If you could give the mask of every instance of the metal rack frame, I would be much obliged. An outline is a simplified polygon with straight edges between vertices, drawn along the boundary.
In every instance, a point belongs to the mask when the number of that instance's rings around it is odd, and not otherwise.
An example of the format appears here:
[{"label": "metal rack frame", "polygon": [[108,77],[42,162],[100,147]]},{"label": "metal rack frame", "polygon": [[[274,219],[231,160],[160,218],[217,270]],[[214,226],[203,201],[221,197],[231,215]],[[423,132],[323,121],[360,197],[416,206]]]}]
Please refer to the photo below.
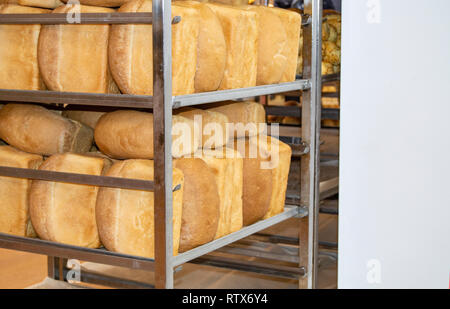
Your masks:
[{"label": "metal rack frame", "polygon": [[[311,17],[304,30],[304,77],[296,82],[179,96],[172,96],[172,51],[171,24],[181,21],[179,17],[172,18],[170,0],[153,0],[153,13],[81,13],[80,24],[128,24],[133,23],[152,24],[153,42],[153,96],[98,94],[44,91],[0,90],[0,101],[24,103],[64,104],[152,109],[154,117],[154,181],[74,174],[5,167],[0,167],[0,176],[35,179],[131,189],[154,191],[155,251],[155,260],[112,252],[102,249],[90,249],[36,239],[14,236],[0,233],[0,247],[48,255],[48,274],[51,278],[64,280],[64,264],[66,260],[72,258],[106,264],[155,271],[155,288],[173,288],[174,270],[180,265],[187,262],[198,263],[202,256],[287,219],[295,217],[301,218],[299,229],[299,266],[298,271],[300,288],[314,288],[316,283],[318,247],[317,228],[319,193],[319,151],[321,78],[320,74],[321,62],[321,54],[322,0],[305,0],[305,13]],[[303,101],[310,104],[304,104],[302,116],[303,129],[302,138],[307,147],[302,159],[302,171],[301,206],[286,206],[285,211],[271,218],[257,222],[236,232],[173,257],[172,216],[172,192],[178,188],[172,188],[171,126],[173,109],[200,104],[285,92],[303,89]],[[65,14],[34,14],[30,15],[18,14],[1,14],[0,24],[69,24]],[[97,281],[108,282],[99,278],[95,277]]]}]

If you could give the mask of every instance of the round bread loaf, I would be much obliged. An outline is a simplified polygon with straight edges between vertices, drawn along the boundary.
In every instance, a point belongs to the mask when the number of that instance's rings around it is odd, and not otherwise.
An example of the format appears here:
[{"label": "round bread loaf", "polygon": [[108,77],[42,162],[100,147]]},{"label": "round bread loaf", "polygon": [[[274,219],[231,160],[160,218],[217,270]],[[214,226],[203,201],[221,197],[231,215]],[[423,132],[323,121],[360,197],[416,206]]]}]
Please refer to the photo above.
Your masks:
[{"label": "round bread loaf", "polygon": [[174,161],[174,166],[182,171],[184,175],[185,183],[183,195],[183,203],[180,244],[179,251],[184,252],[211,241],[214,240],[218,226],[220,211],[220,200],[217,186],[214,174],[203,160],[198,158],[182,158]]}]

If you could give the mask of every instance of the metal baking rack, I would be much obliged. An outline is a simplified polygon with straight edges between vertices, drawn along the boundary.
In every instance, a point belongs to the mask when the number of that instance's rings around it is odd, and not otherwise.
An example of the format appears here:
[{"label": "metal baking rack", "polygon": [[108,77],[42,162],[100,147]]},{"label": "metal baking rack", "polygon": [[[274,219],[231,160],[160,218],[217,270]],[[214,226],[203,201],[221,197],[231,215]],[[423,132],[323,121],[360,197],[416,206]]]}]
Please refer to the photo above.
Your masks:
[{"label": "metal baking rack", "polygon": [[[155,259],[151,259],[112,252],[102,249],[90,249],[37,239],[14,236],[0,233],[0,247],[10,249],[48,255],[48,277],[65,281],[66,265],[67,259],[76,259],[104,264],[154,271],[156,288],[173,288],[174,271],[183,263],[192,262],[197,263],[203,256],[223,247],[290,218],[298,217],[302,218],[299,227],[299,251],[297,272],[300,288],[314,288],[316,283],[318,247],[317,229],[318,225],[319,181],[319,151],[321,78],[320,74],[321,60],[321,36],[322,0],[305,0],[305,13],[310,17],[310,23],[304,27],[304,78],[288,83],[178,96],[172,96],[171,25],[180,21],[178,16],[171,18],[171,1],[163,0],[153,0],[152,13],[81,13],[79,24],[152,24],[153,42],[153,67],[161,69],[154,70],[153,83],[154,95],[150,96],[59,92],[49,91],[0,90],[0,101],[46,104],[136,108],[153,110],[154,119],[154,181],[74,174],[5,167],[0,167],[0,176],[43,180],[152,191],[155,197],[154,217],[155,225]],[[284,212],[268,219],[260,221],[241,230],[176,256],[172,256],[173,243],[172,232],[172,191],[177,188],[172,188],[171,126],[173,109],[186,106],[286,92],[302,90],[304,106],[302,116],[303,129],[302,140],[307,146],[302,156],[301,185],[299,191],[301,198],[300,206],[286,206]],[[71,24],[64,14],[0,14],[0,24]],[[82,273],[83,280],[107,283],[117,286],[120,278],[106,278]],[[244,266],[248,269],[259,268],[257,264]]]}]

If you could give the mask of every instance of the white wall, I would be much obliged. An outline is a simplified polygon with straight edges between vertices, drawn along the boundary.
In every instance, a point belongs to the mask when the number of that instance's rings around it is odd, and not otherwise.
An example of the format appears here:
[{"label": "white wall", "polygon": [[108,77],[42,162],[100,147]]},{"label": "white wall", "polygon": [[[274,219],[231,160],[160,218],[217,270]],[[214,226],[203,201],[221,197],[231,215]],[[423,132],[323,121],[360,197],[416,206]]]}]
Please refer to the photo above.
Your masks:
[{"label": "white wall", "polygon": [[446,0],[343,0],[341,115],[340,203],[338,284],[340,288],[448,288],[450,275],[450,17],[450,1]]}]

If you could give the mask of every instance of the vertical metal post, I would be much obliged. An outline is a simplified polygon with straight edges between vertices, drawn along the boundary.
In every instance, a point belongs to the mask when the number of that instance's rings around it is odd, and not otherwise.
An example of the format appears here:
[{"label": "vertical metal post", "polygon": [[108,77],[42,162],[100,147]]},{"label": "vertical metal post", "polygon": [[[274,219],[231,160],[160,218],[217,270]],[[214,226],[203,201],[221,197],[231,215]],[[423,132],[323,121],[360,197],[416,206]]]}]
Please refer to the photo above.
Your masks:
[{"label": "vertical metal post", "polygon": [[321,64],[322,58],[321,53],[322,39],[321,41],[322,29],[322,0],[304,0],[304,13],[313,17],[310,25],[306,26],[303,32],[304,45],[303,56],[303,78],[311,80],[311,88],[307,91],[303,91],[302,100],[302,140],[310,145],[310,153],[302,157],[301,166],[301,203],[308,206],[309,212],[308,217],[301,219],[300,226],[299,244],[300,248],[300,266],[306,266],[307,275],[299,280],[299,288],[316,288],[316,283],[318,262],[318,231],[319,199],[320,147],[321,105]]},{"label": "vertical metal post", "polygon": [[47,259],[48,277],[55,280],[65,280],[63,273],[65,272],[63,270],[65,265],[64,263],[68,260],[57,257],[48,256]]},{"label": "vertical metal post", "polygon": [[172,43],[171,20],[171,0],[153,0],[153,24],[152,28],[153,38],[153,97],[154,129],[154,211],[155,233],[155,287],[160,289],[165,288],[173,288],[173,269],[172,265],[173,257],[172,212],[172,158],[171,151],[172,139],[171,135],[172,127],[172,76],[171,47]]}]

